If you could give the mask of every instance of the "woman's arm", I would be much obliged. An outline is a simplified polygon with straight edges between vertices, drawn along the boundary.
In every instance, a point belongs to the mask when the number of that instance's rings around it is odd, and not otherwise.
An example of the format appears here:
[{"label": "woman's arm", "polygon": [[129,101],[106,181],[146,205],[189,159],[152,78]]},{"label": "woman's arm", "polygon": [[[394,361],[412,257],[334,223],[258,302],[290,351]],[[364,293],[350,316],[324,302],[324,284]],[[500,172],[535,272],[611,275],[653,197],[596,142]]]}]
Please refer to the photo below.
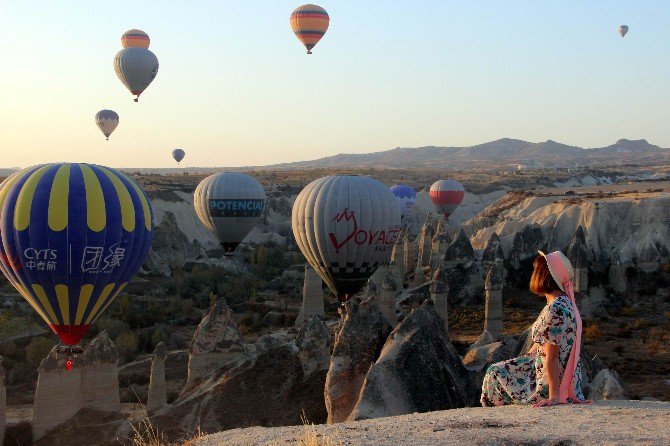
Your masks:
[{"label": "woman's arm", "polygon": [[539,345],[537,342],[535,342],[528,351],[527,354],[532,354],[536,352],[540,347],[540,343]]},{"label": "woman's arm", "polygon": [[549,386],[549,399],[540,401],[535,404],[534,407],[552,406],[559,403],[559,390],[560,386],[559,377],[559,364],[558,360],[559,350],[560,347],[547,341],[543,346],[545,354],[545,359],[544,366]]}]

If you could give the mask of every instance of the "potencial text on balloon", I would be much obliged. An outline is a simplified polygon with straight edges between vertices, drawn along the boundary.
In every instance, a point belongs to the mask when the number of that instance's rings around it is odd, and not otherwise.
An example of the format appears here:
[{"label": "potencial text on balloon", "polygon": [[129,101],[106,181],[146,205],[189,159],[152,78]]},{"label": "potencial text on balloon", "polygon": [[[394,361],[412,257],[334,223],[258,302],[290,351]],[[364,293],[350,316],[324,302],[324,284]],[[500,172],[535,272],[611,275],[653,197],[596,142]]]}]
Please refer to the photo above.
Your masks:
[{"label": "potencial text on balloon", "polygon": [[211,217],[257,217],[261,215],[264,209],[265,200],[259,199],[210,199],[209,203],[210,213]]}]

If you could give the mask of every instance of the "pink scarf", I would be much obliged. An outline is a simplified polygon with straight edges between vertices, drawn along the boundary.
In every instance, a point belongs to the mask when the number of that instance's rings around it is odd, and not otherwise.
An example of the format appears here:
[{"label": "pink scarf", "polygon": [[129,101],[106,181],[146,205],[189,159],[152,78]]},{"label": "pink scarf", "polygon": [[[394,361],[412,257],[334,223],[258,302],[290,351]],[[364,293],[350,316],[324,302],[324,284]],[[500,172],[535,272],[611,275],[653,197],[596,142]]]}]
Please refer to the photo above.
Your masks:
[{"label": "pink scarf", "polygon": [[559,391],[559,404],[572,403],[583,403],[590,404],[592,401],[583,401],[579,399],[575,393],[575,388],[574,375],[579,362],[581,346],[582,322],[575,300],[573,283],[570,279],[569,273],[561,258],[555,253],[549,253],[545,257],[553,277],[556,281],[562,285],[563,290],[571,301],[576,321],[576,327],[575,340],[567,363],[564,372]]}]

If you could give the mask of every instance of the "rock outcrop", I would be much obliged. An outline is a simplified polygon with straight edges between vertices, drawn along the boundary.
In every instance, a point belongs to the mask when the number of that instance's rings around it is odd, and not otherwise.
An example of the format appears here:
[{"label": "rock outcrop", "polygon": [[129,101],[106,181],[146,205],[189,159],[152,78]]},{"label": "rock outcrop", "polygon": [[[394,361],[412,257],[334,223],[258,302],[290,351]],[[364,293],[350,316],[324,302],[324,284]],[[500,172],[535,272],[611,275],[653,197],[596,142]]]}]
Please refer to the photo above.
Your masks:
[{"label": "rock outcrop", "polygon": [[484,329],[490,333],[494,340],[501,340],[503,332],[503,319],[502,294],[506,273],[502,263],[497,263],[489,269],[485,283],[486,296],[485,309],[485,320]]},{"label": "rock outcrop", "polygon": [[582,226],[579,226],[572,241],[567,250],[567,257],[570,261],[573,267],[573,272],[575,291],[587,292],[588,287],[589,254],[586,245],[584,232]]},{"label": "rock outcrop", "polygon": [[335,339],[332,357],[325,384],[325,398],[329,424],[346,421],[356,404],[367,373],[370,367],[377,359],[382,346],[391,330],[390,326],[381,311],[375,299],[371,298],[356,306],[352,301],[348,303],[341,327]]},{"label": "rock outcrop", "polygon": [[391,270],[389,270],[381,285],[381,291],[378,300],[380,309],[383,315],[391,326],[393,327],[397,324],[396,307],[396,295],[398,290],[398,286]]},{"label": "rock outcrop", "polygon": [[497,263],[504,261],[504,254],[501,243],[500,239],[494,231],[491,235],[487,243],[482,255],[482,262],[485,269],[488,270],[492,266]]},{"label": "rock outcrop", "polygon": [[149,414],[153,413],[167,405],[167,393],[165,371],[165,362],[167,355],[167,350],[164,342],[159,342],[154,350],[152,357],[152,362],[146,408]]},{"label": "rock outcrop", "polygon": [[296,338],[296,343],[299,350],[299,357],[302,367],[304,376],[309,376],[315,372],[320,371],[327,371],[330,363],[332,344],[332,335],[330,331],[323,321],[318,316],[312,316],[301,328]]},{"label": "rock outcrop", "polygon": [[434,234],[433,228],[430,220],[430,216],[427,214],[426,221],[424,224],[418,237],[418,250],[417,269],[420,265],[422,267],[426,267],[430,265],[431,258],[432,238]]},{"label": "rock outcrop", "polygon": [[467,268],[474,262],[474,251],[469,239],[462,228],[454,241],[446,248],[444,256],[444,267],[448,269],[459,267]]},{"label": "rock outcrop", "polygon": [[313,316],[325,317],[323,287],[323,283],[322,279],[316,271],[310,265],[306,265],[304,271],[303,298],[301,309],[295,323],[296,326],[302,326],[304,322],[308,320]]},{"label": "rock outcrop", "polygon": [[596,375],[589,385],[589,393],[588,398],[595,401],[602,400],[624,400],[628,399],[625,393],[620,377],[616,371],[608,369],[601,369]]},{"label": "rock outcrop", "polygon": [[362,387],[359,398],[348,419],[358,420],[463,407],[471,403],[473,398],[478,391],[471,383],[469,374],[462,364],[459,356],[449,340],[442,320],[435,310],[431,300],[427,300],[421,307],[414,311],[395,328],[386,341],[380,355],[368,372]]},{"label": "rock outcrop", "polygon": [[528,224],[523,227],[523,229],[515,233],[511,248],[508,257],[511,263],[514,268],[519,268],[522,261],[536,256],[538,251],[542,249],[544,244],[544,237],[541,229],[538,224]]},{"label": "rock outcrop", "polygon": [[197,240],[190,241],[179,227],[175,215],[169,211],[164,213],[162,221],[156,226],[152,243],[152,247],[160,257],[169,265],[176,264],[181,265],[188,261],[203,259],[207,257],[205,250],[201,243]]},{"label": "rock outcrop", "polygon": [[39,440],[50,430],[71,418],[82,408],[92,408],[107,412],[119,412],[121,408],[120,403],[118,376],[118,353],[114,344],[103,330],[88,346],[80,357],[74,358],[71,371],[65,369],[66,357],[57,353],[57,346],[53,349],[40,365],[33,412],[33,441]]},{"label": "rock outcrop", "polygon": [[247,348],[250,353],[246,360],[223,369],[219,368],[200,384],[186,388],[176,400],[150,418],[155,428],[176,440],[199,429],[205,432],[215,432],[235,428],[251,426],[282,426],[300,424],[303,413],[311,422],[322,423],[326,421],[324,398],[325,371],[316,371],[306,377],[300,351],[292,337],[274,333],[260,338]]},{"label": "rock outcrop", "polygon": [[424,267],[420,266],[417,266],[412,283],[412,287],[416,287],[420,286],[426,282],[426,273]]},{"label": "rock outcrop", "polygon": [[409,274],[414,271],[416,265],[414,249],[414,245],[410,239],[409,228],[408,228],[404,235],[403,240],[404,254],[403,252],[404,260],[404,269],[405,275]]},{"label": "rock outcrop", "polygon": [[430,287],[430,292],[434,307],[437,313],[443,321],[445,330],[447,337],[449,333],[448,314],[448,295],[449,289],[446,275],[447,275],[446,271],[442,268],[437,268],[433,275]]},{"label": "rock outcrop", "polygon": [[222,297],[212,307],[208,313],[202,320],[195,332],[189,350],[189,358],[187,388],[197,382],[210,377],[213,373],[238,363],[246,358],[243,340],[242,336],[235,321],[233,313]]},{"label": "rock outcrop", "polygon": [[609,283],[613,291],[618,294],[622,294],[626,293],[627,289],[627,280],[624,269],[621,264],[620,258],[620,254],[618,251],[614,251],[611,258],[611,262],[608,274]]}]

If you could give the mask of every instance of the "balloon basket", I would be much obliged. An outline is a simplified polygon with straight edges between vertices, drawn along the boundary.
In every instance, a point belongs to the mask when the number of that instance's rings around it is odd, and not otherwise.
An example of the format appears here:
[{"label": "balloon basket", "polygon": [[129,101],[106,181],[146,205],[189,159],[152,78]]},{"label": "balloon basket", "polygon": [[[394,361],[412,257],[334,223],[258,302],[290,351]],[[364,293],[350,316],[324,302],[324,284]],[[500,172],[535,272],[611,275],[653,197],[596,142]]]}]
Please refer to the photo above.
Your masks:
[{"label": "balloon basket", "polygon": [[76,345],[59,345],[56,349],[57,355],[59,359],[65,358],[65,370],[70,371],[73,365],[73,358],[75,358],[79,355],[83,353],[83,347]]}]

